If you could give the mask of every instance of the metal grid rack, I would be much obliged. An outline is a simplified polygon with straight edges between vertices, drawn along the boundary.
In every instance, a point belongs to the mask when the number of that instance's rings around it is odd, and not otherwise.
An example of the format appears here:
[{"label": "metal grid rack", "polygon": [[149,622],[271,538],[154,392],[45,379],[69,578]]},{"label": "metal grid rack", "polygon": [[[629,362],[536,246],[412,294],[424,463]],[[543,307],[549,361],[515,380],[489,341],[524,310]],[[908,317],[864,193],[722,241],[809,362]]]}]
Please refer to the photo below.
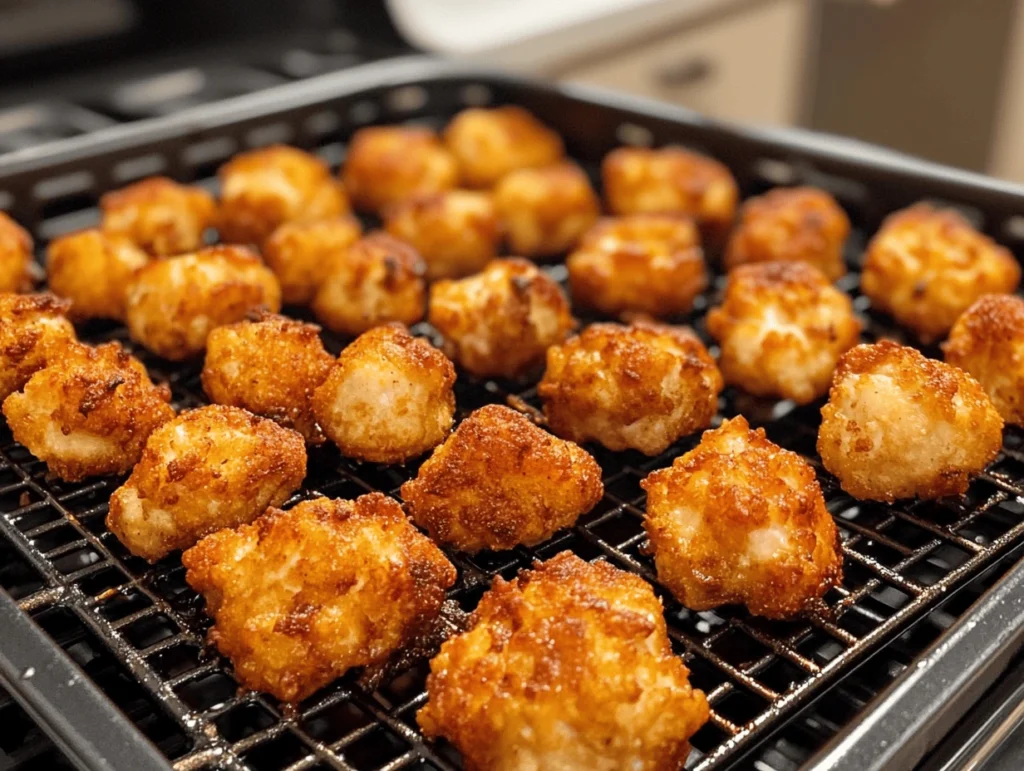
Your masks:
[{"label": "metal grid rack", "polygon": [[[425,660],[399,672],[371,692],[352,676],[339,681],[292,709],[263,694],[239,692],[228,663],[203,643],[209,624],[176,556],[151,566],[129,554],[104,527],[107,499],[120,480],[106,479],[71,485],[56,480],[1,426],[0,439],[0,583],[180,771],[205,768],[302,769],[458,769],[458,757],[447,745],[424,743],[416,729],[415,712],[424,702]],[[1024,542],[1024,433],[1008,429],[1003,453],[961,500],[887,505],[859,502],[842,493],[815,456],[818,408],[762,403],[727,390],[718,419],[742,412],[780,445],[804,455],[819,471],[825,498],[844,538],[844,582],[825,597],[828,609],[797,622],[766,621],[734,608],[698,613],[687,611],[660,589],[673,646],[687,659],[693,684],[705,690],[712,707],[711,721],[695,736],[687,767],[708,771],[737,760],[884,644],[900,636],[942,601]],[[336,95],[298,94],[299,105],[240,102],[187,135],[170,123],[136,136],[114,132],[94,145],[71,146],[41,173],[38,168],[0,168],[0,196],[41,241],[90,222],[98,193],[125,180],[124,167],[141,154],[158,160],[164,173],[205,184],[222,158],[272,137],[319,149],[332,163],[341,160],[344,136],[360,123],[411,120],[439,123],[468,103],[523,102],[566,135],[572,154],[592,169],[617,133],[586,122],[587,109],[609,114],[620,138],[689,141],[714,152],[716,143],[735,150],[714,153],[733,167],[747,196],[781,181],[826,185],[846,205],[857,229],[849,248],[854,271],[865,239],[892,205],[875,196],[869,181],[826,175],[817,163],[745,158],[735,136],[723,136],[685,114],[664,118],[633,113],[522,83],[458,76],[410,83],[377,75],[370,84],[348,83]],[[509,576],[568,547],[587,559],[604,558],[657,584],[651,560],[643,552],[641,478],[693,446],[699,437],[690,437],[657,458],[592,449],[602,468],[606,492],[598,506],[571,528],[536,548],[475,555],[448,553],[461,574],[451,596],[464,610],[472,609],[494,575]],[[328,447],[312,451],[302,498],[319,494],[348,498],[377,489],[393,496],[417,468],[355,464]],[[203,403],[198,364],[173,366],[131,346],[122,328],[95,326],[83,336],[92,341],[118,339],[142,358],[155,380],[170,382],[178,409]],[[538,405],[532,385],[473,381],[462,376],[455,390],[461,415],[489,402]],[[896,333],[857,296],[855,305],[870,318],[866,338]],[[699,301],[690,322],[702,333],[702,315],[720,284]],[[976,200],[972,216],[991,229],[993,207]],[[922,195],[909,183],[899,194],[911,200]],[[856,272],[841,284],[855,295]],[[605,138],[577,133],[584,124]],[[564,267],[548,268],[564,280]],[[327,340],[335,352],[342,341]]]}]

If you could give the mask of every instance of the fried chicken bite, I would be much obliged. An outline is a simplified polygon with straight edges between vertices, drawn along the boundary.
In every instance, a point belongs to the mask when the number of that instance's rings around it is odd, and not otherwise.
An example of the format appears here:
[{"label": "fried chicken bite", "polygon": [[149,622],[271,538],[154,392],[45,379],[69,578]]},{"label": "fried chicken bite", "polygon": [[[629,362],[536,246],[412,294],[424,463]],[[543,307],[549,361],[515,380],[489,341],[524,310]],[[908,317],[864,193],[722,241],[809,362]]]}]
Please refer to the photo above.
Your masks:
[{"label": "fried chicken bite", "polygon": [[677,771],[690,753],[688,739],[709,719],[709,708],[704,694],[690,686],[686,664],[672,653],[660,601],[645,581],[602,561],[586,563],[567,550],[508,581],[498,577],[471,617],[469,630],[448,640],[432,662],[427,684],[428,701],[416,717],[426,737],[446,737],[461,752],[467,768],[473,771]]},{"label": "fried chicken bite", "polygon": [[518,377],[536,368],[543,362],[547,347],[564,341],[574,326],[567,297],[556,282],[530,262],[522,259],[508,258],[491,262],[481,273],[458,281],[439,281],[430,288],[429,322],[445,337],[445,353],[467,371],[479,377]]},{"label": "fried chicken bite", "polygon": [[868,246],[861,278],[861,289],[877,309],[892,316],[898,323],[911,329],[923,343],[931,343],[945,335],[962,312],[984,294],[1012,293],[1020,283],[1021,269],[1009,251],[975,229],[954,209],[939,209],[920,203],[889,216]]},{"label": "fried chicken bite", "polygon": [[697,229],[691,220],[671,215],[637,214],[603,219],[585,233],[576,249],[567,260],[570,289],[574,302],[609,315],[618,316],[629,313],[641,313],[660,318],[682,315],[691,311],[695,298],[707,287],[708,277]]},{"label": "fried chicken bite", "polygon": [[578,517],[593,508],[603,495],[600,467],[588,453],[573,443],[558,439],[532,423],[528,418],[510,408],[491,404],[472,412],[421,466],[416,478],[402,485],[401,494],[411,518],[439,542],[467,552],[510,549],[519,544],[533,545],[549,538],[555,531],[572,525]]},{"label": "fried chicken bite", "polygon": [[233,663],[236,676],[244,687],[268,692],[284,702],[298,702],[353,668],[383,663],[391,654],[425,632],[438,616],[447,589],[455,583],[456,571],[439,549],[409,523],[397,502],[375,492],[352,501],[317,498],[284,511],[272,508],[255,522],[212,534],[182,555],[188,583],[207,598],[207,611],[216,622],[208,638]]},{"label": "fried chicken bite", "polygon": [[264,243],[263,256],[268,267],[273,271],[281,286],[284,304],[305,305],[310,304],[324,280],[332,260],[359,240],[362,234],[362,226],[354,216],[345,216],[313,221],[287,222],[278,227]]},{"label": "fried chicken bite", "polygon": [[76,321],[100,318],[124,321],[127,288],[136,270],[149,263],[149,257],[130,240],[122,235],[110,235],[96,228],[67,235],[51,242],[47,251],[47,284],[53,293],[70,301],[69,316]]},{"label": "fried chicken bite", "polygon": [[959,317],[943,347],[946,362],[963,370],[975,378],[985,390],[995,407],[1006,422],[1017,425],[1024,425],[1024,300],[1014,295],[987,295],[978,300]]},{"label": "fried chicken bite", "polygon": [[813,265],[833,282],[847,273],[843,255],[843,247],[850,232],[849,218],[833,197],[824,190],[810,187],[774,188],[763,195],[748,199],[741,208],[739,222],[730,237],[724,256],[724,263],[727,270],[749,263],[772,262],[803,262]]},{"label": "fried chicken bite", "polygon": [[388,233],[409,243],[421,254],[426,264],[426,277],[430,280],[445,278],[460,278],[480,270],[497,255],[502,236],[502,232],[493,198],[489,193],[459,190],[445,192],[405,200],[386,208],[384,212],[385,227]]},{"label": "fried chicken bite", "polygon": [[33,242],[29,233],[4,212],[0,211],[0,292],[16,292],[27,291],[32,285],[31,267],[33,259]]},{"label": "fried chicken bite", "polygon": [[456,115],[444,131],[444,141],[458,161],[462,179],[466,185],[476,188],[490,188],[507,174],[519,169],[543,167],[560,161],[565,155],[561,138],[528,111],[518,106],[507,105],[495,108],[468,108]]},{"label": "fried chicken bite", "polygon": [[166,359],[183,360],[204,351],[209,332],[216,327],[242,320],[249,312],[260,309],[278,312],[281,306],[281,291],[274,274],[247,248],[236,246],[219,246],[205,248],[193,254],[152,262],[137,271],[129,283],[126,296],[126,322],[132,339]]},{"label": "fried chicken bite", "polygon": [[425,313],[426,287],[424,276],[426,269],[422,258],[412,246],[381,231],[375,231],[365,236],[344,250],[333,254],[326,267],[323,280],[314,297],[312,308],[318,320],[331,330],[340,334],[355,336],[374,327],[393,322],[411,325],[421,321]]},{"label": "fried chicken bite", "polygon": [[22,391],[9,395],[3,403],[3,411],[15,439],[46,464],[50,472],[65,481],[76,482],[91,476],[125,473],[138,462],[147,438],[153,430],[174,417],[174,409],[169,405],[170,391],[166,385],[154,386],[141,362],[131,356],[115,341],[93,348],[82,345],[68,346],[28,380]]},{"label": "fried chicken bite", "polygon": [[68,349],[77,346],[75,329],[65,316],[71,304],[50,294],[21,295],[9,293],[0,293],[0,403],[12,393],[21,389],[33,374],[52,362],[56,362],[67,355]]},{"label": "fried chicken bite", "polygon": [[342,178],[356,208],[369,212],[378,212],[387,206],[411,198],[450,190],[456,187],[459,181],[458,166],[454,157],[444,146],[434,131],[423,127],[399,126],[373,126],[358,130],[351,138],[342,171]]},{"label": "fried chicken bite", "polygon": [[106,523],[109,530],[134,554],[153,563],[175,550],[187,549],[211,533],[251,522],[272,506],[280,506],[302,482],[306,472],[305,444],[299,434],[236,407],[212,405],[185,411],[150,434],[141,457],[127,481],[111,495]]},{"label": "fried chicken bite", "polygon": [[756,396],[790,399],[804,405],[826,393],[840,356],[858,343],[861,327],[849,296],[833,287],[825,275],[810,264],[798,262],[764,262],[740,266],[730,273],[722,304],[708,312],[706,318],[707,330],[720,344],[719,366],[727,384],[737,386]]},{"label": "fried chicken bite", "polygon": [[212,195],[199,187],[179,184],[165,177],[151,177],[104,195],[100,199],[102,218],[101,229],[109,235],[126,238],[151,257],[162,257],[192,252],[203,246],[204,231],[215,223],[216,204]]},{"label": "fried chicken bite", "polygon": [[722,378],[713,359],[696,336],[687,329],[640,322],[627,326],[603,323],[590,325],[579,335],[547,350],[547,369],[538,387],[550,429],[560,436],[578,443],[594,440],[613,451],[635,449],[651,456],[661,453],[677,439],[709,425],[717,410],[717,397],[722,388]]},{"label": "fried chicken bite", "polygon": [[813,469],[803,458],[768,441],[763,429],[751,430],[745,418],[739,416],[704,434],[699,446],[675,460],[671,467],[652,472],[641,484],[647,493],[647,508],[644,523],[660,580],[686,608],[699,611],[734,603],[744,603],[752,613],[771,618],[788,618],[812,605],[841,580],[842,560],[838,531],[827,509]]},{"label": "fried chicken bite", "polygon": [[348,213],[350,209],[348,198],[341,184],[333,178],[326,163],[318,157],[293,147],[277,145],[238,154],[217,171],[222,191],[216,223],[223,242],[260,245],[280,224],[292,221],[309,221],[334,218]]},{"label": "fried chicken bite", "polygon": [[924,357],[919,351],[886,340],[875,344],[856,346],[841,358],[833,380],[828,402],[824,407],[816,446],[825,468],[837,477],[843,489],[856,498],[886,501],[917,496],[925,500],[965,493],[971,480],[993,460],[1002,447],[1002,419],[978,382],[956,367]]},{"label": "fried chicken bite", "polygon": [[528,168],[511,172],[501,179],[494,189],[494,200],[512,253],[532,258],[552,257],[564,253],[576,244],[581,235],[596,222],[600,212],[600,203],[585,173],[571,161],[541,168]]},{"label": "fried chicken bite", "polygon": [[207,339],[207,349],[201,378],[205,393],[212,402],[240,408],[269,419],[302,435],[308,444],[320,444],[325,440],[313,414],[312,401],[314,390],[324,382],[335,360],[324,348],[318,326],[263,312],[255,312],[249,319],[213,329]]},{"label": "fried chicken bite", "polygon": [[644,213],[686,215],[696,221],[705,239],[714,244],[722,241],[733,222],[739,197],[737,184],[728,168],[712,158],[677,147],[654,149],[634,147],[621,147],[608,154],[601,165],[606,201],[611,212],[618,215]]},{"label": "fried chicken bite", "polygon": [[448,435],[453,421],[455,402],[453,388],[456,378],[453,364],[427,341],[411,336],[403,325],[391,324],[364,332],[343,351],[324,382],[315,392],[312,405],[316,419],[327,435],[346,456],[379,463],[397,463],[419,455],[435,447]]}]

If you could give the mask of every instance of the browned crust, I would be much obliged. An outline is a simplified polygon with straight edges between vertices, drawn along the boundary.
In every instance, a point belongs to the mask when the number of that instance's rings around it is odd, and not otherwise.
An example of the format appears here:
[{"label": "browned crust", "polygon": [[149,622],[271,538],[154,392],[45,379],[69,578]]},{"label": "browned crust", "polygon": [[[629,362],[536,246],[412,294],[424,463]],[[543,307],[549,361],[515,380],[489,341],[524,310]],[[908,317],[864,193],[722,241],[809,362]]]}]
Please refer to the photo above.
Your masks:
[{"label": "browned crust", "polygon": [[49,294],[23,295],[0,293],[0,401],[23,386],[34,373],[52,361],[64,355],[68,348],[77,344],[75,330],[65,316],[70,306],[69,302]]},{"label": "browned crust", "polygon": [[354,216],[345,215],[340,217],[311,221],[287,222],[276,229],[264,243],[263,255],[267,265],[276,275],[281,285],[283,303],[309,305],[323,281],[334,256],[354,244],[362,235],[362,226]]},{"label": "browned crust", "polygon": [[194,251],[202,246],[204,230],[215,222],[216,204],[212,195],[197,186],[182,185],[165,177],[151,177],[106,194],[100,198],[100,207],[103,213],[102,228],[106,233],[126,237],[150,255],[160,257]]},{"label": "browned crust", "polygon": [[32,280],[30,269],[32,262],[33,241],[29,233],[4,212],[0,211],[0,292],[22,292],[31,288]]}]

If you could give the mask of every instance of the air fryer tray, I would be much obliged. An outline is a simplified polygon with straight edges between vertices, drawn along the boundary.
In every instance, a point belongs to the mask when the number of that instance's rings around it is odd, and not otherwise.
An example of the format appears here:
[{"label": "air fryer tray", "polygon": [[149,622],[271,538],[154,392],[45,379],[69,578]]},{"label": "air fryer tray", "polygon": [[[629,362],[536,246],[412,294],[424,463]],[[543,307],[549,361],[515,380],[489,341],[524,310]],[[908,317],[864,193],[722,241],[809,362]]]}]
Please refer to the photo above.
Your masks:
[{"label": "air fryer tray", "polygon": [[[0,592],[0,670],[6,685],[77,764],[87,768],[426,769],[458,769],[458,755],[444,743],[426,744],[416,729],[414,714],[424,702],[425,660],[389,675],[374,691],[348,676],[291,710],[262,694],[238,691],[228,663],[203,644],[209,623],[176,555],[152,567],[130,555],[103,526],[109,494],[121,480],[105,479],[70,485],[51,478],[0,422],[0,584],[16,602]],[[0,203],[44,244],[51,237],[96,223],[98,195],[154,172],[212,187],[215,168],[239,150],[281,141],[316,150],[335,165],[344,155],[344,139],[361,124],[413,121],[439,126],[466,105],[513,103],[527,107],[565,136],[569,153],[593,173],[604,154],[620,143],[680,143],[708,153],[730,165],[746,197],[782,183],[826,187],[843,204],[855,226],[848,253],[852,273],[842,282],[868,320],[865,339],[902,335],[857,295],[857,268],[864,243],[886,213],[925,197],[958,206],[981,228],[1021,255],[1024,242],[1024,189],[844,141],[791,131],[739,129],[712,122],[683,109],[583,88],[551,86],[456,64],[412,57],[370,66],[15,154],[0,160]],[[671,638],[711,703],[711,721],[695,737],[687,767],[708,770],[733,765],[810,702],[988,567],[1015,557],[1024,537],[1024,432],[1008,428],[1003,453],[962,499],[888,505],[855,502],[822,470],[815,449],[819,405],[765,404],[727,390],[718,417],[743,413],[780,445],[803,454],[819,471],[825,497],[844,537],[844,583],[826,596],[828,610],[798,622],[767,622],[736,608],[699,613],[688,612],[661,590]],[[881,699],[858,715],[851,730],[816,767],[864,770],[912,763],[993,676],[1020,640],[1024,614],[1024,562],[1017,563]],[[494,575],[506,576],[564,549],[611,562],[656,583],[650,558],[643,553],[641,478],[696,444],[692,436],[657,458],[593,449],[603,469],[606,494],[594,511],[540,547],[471,556],[449,553],[461,576],[450,596],[464,609],[472,609]],[[352,463],[327,447],[311,451],[309,476],[299,497],[352,497],[376,489],[392,495],[417,469]],[[487,402],[538,405],[533,383],[474,382],[460,375],[456,398],[461,415]],[[170,382],[178,409],[203,403],[198,364],[172,364],[135,349],[157,381]],[[83,332],[90,342],[117,339],[134,349],[121,327],[96,326]],[[719,279],[689,320],[698,331]],[[564,280],[564,267],[553,265],[550,273]],[[327,339],[336,352],[343,341]]]}]

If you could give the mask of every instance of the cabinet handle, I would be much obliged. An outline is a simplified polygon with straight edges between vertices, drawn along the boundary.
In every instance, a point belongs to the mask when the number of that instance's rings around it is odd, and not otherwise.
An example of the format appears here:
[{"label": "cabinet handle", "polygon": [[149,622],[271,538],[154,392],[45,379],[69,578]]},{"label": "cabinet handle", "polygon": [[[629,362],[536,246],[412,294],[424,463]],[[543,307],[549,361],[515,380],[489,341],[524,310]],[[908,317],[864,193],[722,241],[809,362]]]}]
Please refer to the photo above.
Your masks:
[{"label": "cabinet handle", "polygon": [[682,61],[662,66],[655,73],[655,78],[660,87],[675,88],[694,85],[707,80],[713,76],[714,66],[710,59],[702,55],[698,55]]}]

